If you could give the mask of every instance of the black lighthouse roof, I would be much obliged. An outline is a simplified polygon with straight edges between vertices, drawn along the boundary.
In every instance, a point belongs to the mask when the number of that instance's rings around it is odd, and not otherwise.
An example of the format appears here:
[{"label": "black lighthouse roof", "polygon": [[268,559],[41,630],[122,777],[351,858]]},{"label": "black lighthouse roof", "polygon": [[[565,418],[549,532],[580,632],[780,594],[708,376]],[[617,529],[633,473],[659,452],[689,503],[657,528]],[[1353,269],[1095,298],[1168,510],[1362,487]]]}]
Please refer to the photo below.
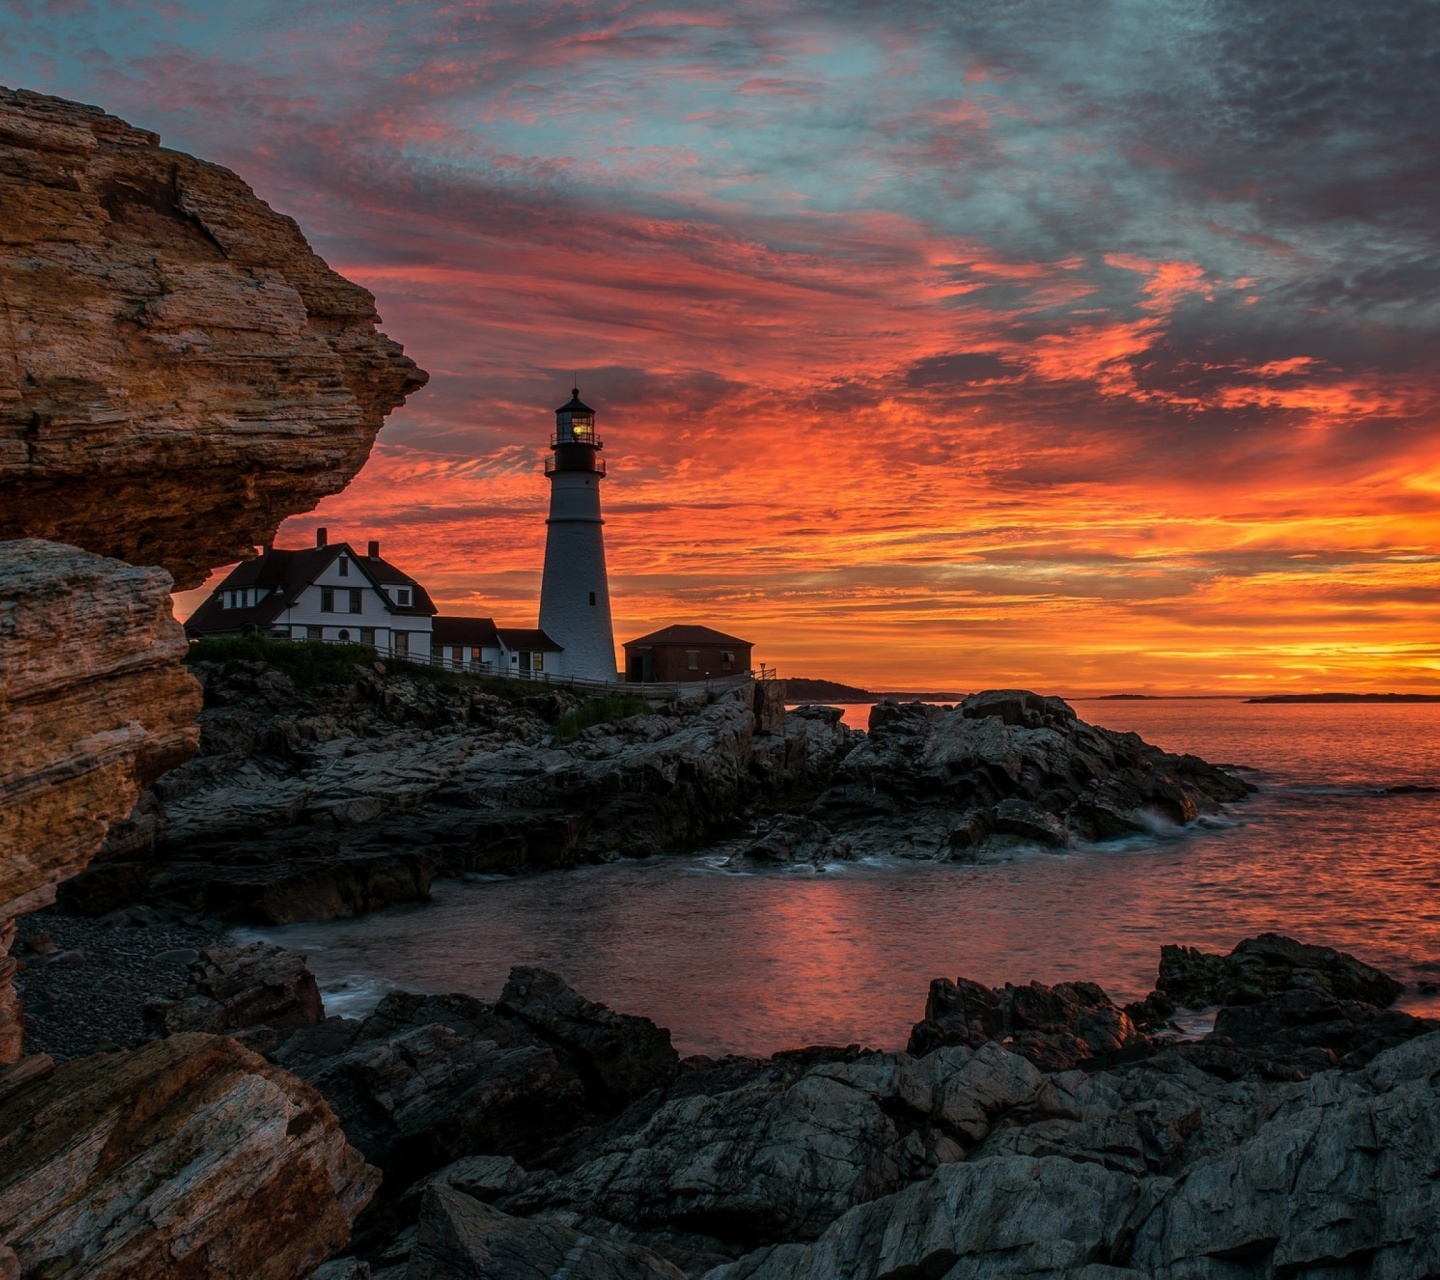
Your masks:
[{"label": "black lighthouse roof", "polygon": [[578,386],[572,389],[572,396],[571,400],[557,409],[555,413],[578,412],[591,414],[595,412],[591,407],[583,403],[579,398]]}]

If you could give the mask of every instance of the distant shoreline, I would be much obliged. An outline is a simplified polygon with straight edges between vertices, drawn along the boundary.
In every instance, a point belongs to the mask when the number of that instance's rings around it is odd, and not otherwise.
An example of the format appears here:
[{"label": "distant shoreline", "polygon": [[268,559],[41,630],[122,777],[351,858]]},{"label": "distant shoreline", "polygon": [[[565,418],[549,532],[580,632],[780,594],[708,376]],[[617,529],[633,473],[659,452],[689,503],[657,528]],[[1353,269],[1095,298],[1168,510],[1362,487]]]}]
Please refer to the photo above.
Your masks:
[{"label": "distant shoreline", "polygon": [[[1277,694],[1246,697],[1242,694],[1157,694],[1123,693],[1080,695],[1061,695],[1068,701],[1108,701],[1225,700],[1256,704],[1340,704],[1344,703],[1403,704],[1440,703],[1440,694],[1400,693],[1331,693]],[[788,703],[871,704],[887,700],[958,703],[970,695],[959,692],[894,691],[878,692],[819,678],[788,678],[784,680]]]},{"label": "distant shoreline", "polygon": [[1440,703],[1440,694],[1387,693],[1319,693],[1315,694],[1278,694],[1246,699],[1248,703]]}]

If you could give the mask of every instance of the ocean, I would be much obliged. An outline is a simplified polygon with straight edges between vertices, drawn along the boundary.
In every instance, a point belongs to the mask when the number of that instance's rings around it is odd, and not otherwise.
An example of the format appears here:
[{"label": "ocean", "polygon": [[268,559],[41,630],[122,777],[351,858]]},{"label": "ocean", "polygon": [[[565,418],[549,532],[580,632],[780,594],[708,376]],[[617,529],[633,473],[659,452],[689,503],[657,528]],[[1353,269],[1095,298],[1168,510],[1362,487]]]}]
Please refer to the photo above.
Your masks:
[{"label": "ocean", "polygon": [[[963,975],[990,984],[1093,979],[1120,1001],[1141,997],[1153,986],[1161,944],[1173,942],[1226,952],[1243,937],[1270,930],[1348,950],[1406,982],[1405,1007],[1440,1017],[1440,791],[1440,717],[1440,704],[1250,704],[1235,700],[1072,701],[1082,719],[1139,734],[1166,749],[1249,767],[1260,794],[1198,825],[1060,853],[1035,849],[996,866],[887,859],[735,874],[707,856],[656,857],[525,877],[437,882],[431,901],[351,920],[239,931],[307,953],[331,1013],[363,1014],[388,990],[462,991],[493,1000],[515,963],[553,968],[585,995],[668,1026],[681,1053],[761,1053],[819,1043],[903,1048],[910,1026],[922,1016],[929,979]],[[869,707],[851,707],[846,721],[863,727]]]}]

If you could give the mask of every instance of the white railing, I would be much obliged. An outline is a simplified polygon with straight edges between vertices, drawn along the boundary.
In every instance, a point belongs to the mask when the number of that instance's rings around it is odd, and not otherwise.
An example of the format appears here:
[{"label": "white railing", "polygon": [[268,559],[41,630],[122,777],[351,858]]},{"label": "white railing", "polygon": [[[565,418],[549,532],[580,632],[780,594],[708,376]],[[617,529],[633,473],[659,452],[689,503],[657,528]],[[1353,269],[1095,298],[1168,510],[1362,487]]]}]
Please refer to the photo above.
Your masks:
[{"label": "white railing", "polygon": [[[573,689],[580,692],[602,694],[631,694],[652,700],[685,698],[735,687],[753,680],[772,680],[777,679],[775,670],[762,667],[759,672],[752,671],[691,681],[667,682],[602,681],[541,670],[521,669],[517,666],[503,667],[491,661],[454,657],[439,653],[397,652],[393,646],[371,645],[381,659],[467,674],[523,681]],[[323,638],[296,640],[290,637],[279,636],[272,639],[291,639],[293,643],[358,644],[358,641]]]}]

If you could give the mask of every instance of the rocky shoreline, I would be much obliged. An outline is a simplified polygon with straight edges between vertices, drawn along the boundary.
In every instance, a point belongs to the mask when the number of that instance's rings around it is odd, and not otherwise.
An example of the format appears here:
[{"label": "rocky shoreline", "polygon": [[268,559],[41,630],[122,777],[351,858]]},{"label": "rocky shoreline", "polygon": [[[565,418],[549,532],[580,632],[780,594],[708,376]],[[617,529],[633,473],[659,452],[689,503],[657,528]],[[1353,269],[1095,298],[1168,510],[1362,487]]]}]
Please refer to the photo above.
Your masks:
[{"label": "rocky shoreline", "polygon": [[568,691],[379,663],[359,650],[320,679],[284,669],[296,646],[270,645],[270,660],[203,660],[193,667],[204,689],[200,754],[155,783],[85,872],[60,889],[60,905],[71,913],[103,914],[132,901],[261,925],[347,916],[426,897],[435,877],[544,870],[653,854],[718,847],[737,864],[825,862],[875,854],[967,862],[1003,860],[1022,847],[1065,848],[1184,824],[1247,796],[1254,788],[1235,773],[1081,721],[1064,701],[1019,690],[975,694],[954,707],[883,702],[873,707],[868,733],[845,727],[836,708],[808,705],[786,712],[781,683],[749,683],[591,726],[570,741],[556,740],[555,725],[581,701]]},{"label": "rocky shoreline", "polygon": [[[327,1018],[302,958],[268,945],[206,947],[184,970],[184,983],[143,1012],[151,1044],[67,1063],[54,1078],[169,1053],[194,1055],[201,1041],[247,1046],[235,1062],[254,1073],[263,1057],[316,1091],[367,1165],[372,1198],[346,1255],[312,1272],[325,1280],[515,1280],[536,1275],[691,1280],[990,1275],[1129,1277],[1430,1274],[1436,1263],[1434,1153],[1440,1146],[1440,1026],[1393,1009],[1401,985],[1349,955],[1265,934],[1222,956],[1167,946],[1150,997],[1119,1008],[1093,983],[988,987],[964,978],[935,980],[905,1052],[817,1046],[760,1058],[681,1058],[655,1023],[592,1003],[547,971],[517,967],[498,1000],[392,993],[365,1019]],[[37,1274],[34,1243],[52,1229],[43,1214],[14,1231],[27,1188],[0,1173],[0,1217],[25,1275]],[[1172,1020],[1178,1006],[1219,1005],[1213,1033],[1186,1040]],[[114,1190],[100,1177],[81,1194],[103,1202]],[[49,1140],[43,1111],[28,1133],[43,1148]],[[101,1242],[75,1238],[82,1255]]]}]

